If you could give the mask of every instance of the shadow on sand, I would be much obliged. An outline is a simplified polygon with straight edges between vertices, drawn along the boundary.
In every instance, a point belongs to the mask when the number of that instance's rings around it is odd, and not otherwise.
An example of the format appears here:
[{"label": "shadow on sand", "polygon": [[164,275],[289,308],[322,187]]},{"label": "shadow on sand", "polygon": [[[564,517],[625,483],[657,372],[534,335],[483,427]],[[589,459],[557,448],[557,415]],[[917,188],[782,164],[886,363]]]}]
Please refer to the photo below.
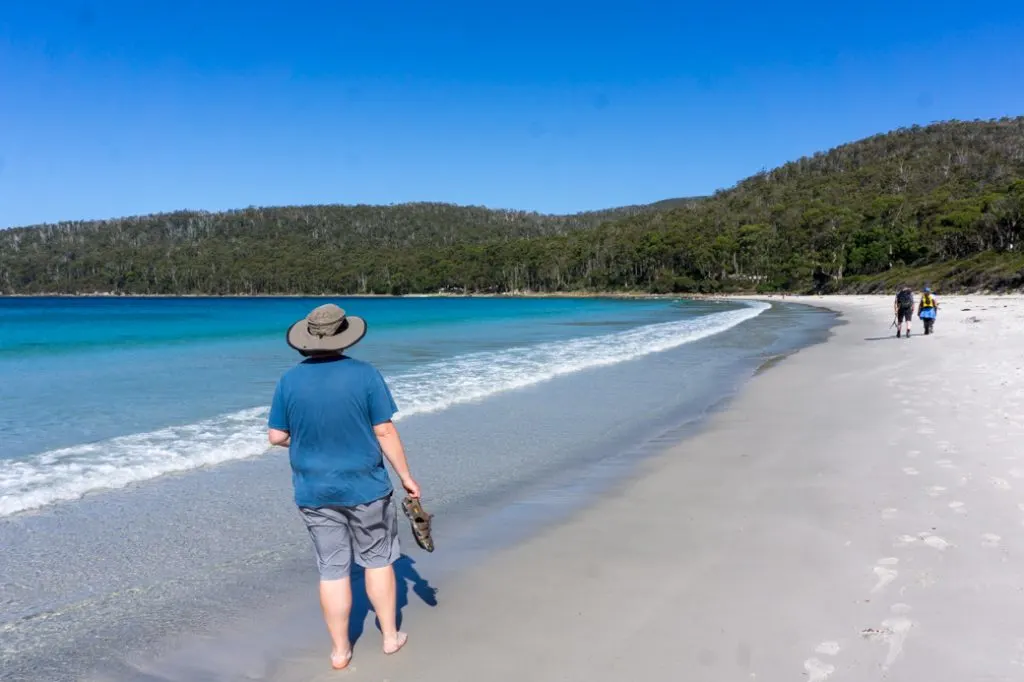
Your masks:
[{"label": "shadow on sand", "polygon": [[[422,577],[414,567],[415,561],[404,553],[394,564],[397,593],[398,627],[401,628],[403,609],[408,605],[410,589],[421,601],[431,607],[437,606],[436,588],[432,587],[427,580]],[[350,619],[350,642],[355,645],[364,632],[366,619],[372,609],[365,590],[365,583],[363,571],[354,566],[352,574],[352,583],[353,601]]]}]

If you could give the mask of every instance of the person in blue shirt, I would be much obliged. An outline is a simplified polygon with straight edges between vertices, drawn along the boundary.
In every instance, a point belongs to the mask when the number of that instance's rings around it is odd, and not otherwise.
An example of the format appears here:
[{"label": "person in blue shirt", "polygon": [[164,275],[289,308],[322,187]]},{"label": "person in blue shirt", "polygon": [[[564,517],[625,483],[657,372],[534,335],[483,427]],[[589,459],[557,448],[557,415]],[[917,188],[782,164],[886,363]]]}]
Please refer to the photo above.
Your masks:
[{"label": "person in blue shirt", "polygon": [[348,624],[352,601],[350,571],[352,560],[364,568],[366,590],[380,624],[384,654],[394,654],[406,643],[407,635],[397,630],[396,579],[392,564],[400,557],[397,517],[391,482],[383,461],[386,457],[410,497],[419,499],[420,489],[410,473],[402,442],[392,420],[397,408],[385,380],[374,366],[344,355],[343,351],[359,342],[367,332],[366,322],[333,304],[319,306],[287,330],[287,343],[306,359],[285,373],[276,386],[268,421],[270,445],[288,447],[296,503],[312,539],[319,569],[321,606],[333,646],[330,662],[335,669],[347,668],[352,656]]}]

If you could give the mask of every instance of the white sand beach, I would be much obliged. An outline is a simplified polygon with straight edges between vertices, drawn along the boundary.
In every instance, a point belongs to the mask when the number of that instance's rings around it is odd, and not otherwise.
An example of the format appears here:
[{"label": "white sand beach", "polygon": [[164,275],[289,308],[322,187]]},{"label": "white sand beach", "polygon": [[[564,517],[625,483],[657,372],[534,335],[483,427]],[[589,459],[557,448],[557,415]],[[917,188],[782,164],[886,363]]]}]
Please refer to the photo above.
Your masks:
[{"label": "white sand beach", "polygon": [[351,670],[339,675],[326,669],[326,659],[302,662],[279,679],[430,681],[579,680],[765,680],[950,682],[1024,680],[1024,298],[1018,297],[943,297],[935,336],[895,339],[889,297],[814,298],[807,301],[841,311],[846,321],[828,342],[803,350],[757,376],[725,410],[713,416],[698,435],[645,462],[635,476],[567,521],[468,570],[439,595],[435,610],[413,603],[404,611],[411,642],[397,657],[383,657],[371,635],[359,642]]}]

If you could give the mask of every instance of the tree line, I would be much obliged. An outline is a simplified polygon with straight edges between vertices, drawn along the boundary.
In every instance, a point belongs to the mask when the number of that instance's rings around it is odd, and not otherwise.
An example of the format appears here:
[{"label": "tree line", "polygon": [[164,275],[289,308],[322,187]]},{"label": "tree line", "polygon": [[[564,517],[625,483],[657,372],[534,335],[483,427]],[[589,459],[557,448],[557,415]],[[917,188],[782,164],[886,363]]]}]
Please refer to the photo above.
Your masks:
[{"label": "tree line", "polygon": [[889,287],[899,278],[914,284],[927,277],[933,286],[1003,289],[1024,286],[1024,117],[989,121],[951,122],[897,130],[806,157],[754,176],[712,196],[565,216],[426,203],[391,206],[327,206],[255,208],[220,213],[184,212],[102,221],[74,222],[0,230],[0,292],[9,294],[106,292],[130,294],[368,294],[596,291],[701,292],[748,291],[853,291]]}]

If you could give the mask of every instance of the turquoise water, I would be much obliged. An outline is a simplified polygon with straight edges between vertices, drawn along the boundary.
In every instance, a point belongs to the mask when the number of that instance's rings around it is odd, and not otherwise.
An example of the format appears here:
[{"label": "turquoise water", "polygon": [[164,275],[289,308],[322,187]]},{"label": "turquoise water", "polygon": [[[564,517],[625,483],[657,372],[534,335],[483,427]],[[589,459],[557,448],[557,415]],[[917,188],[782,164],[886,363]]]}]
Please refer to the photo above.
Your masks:
[{"label": "turquoise water", "polygon": [[[40,298],[0,300],[0,516],[76,498],[94,490],[120,487],[172,473],[262,454],[265,450],[264,429],[265,409],[278,376],[298,358],[283,342],[285,328],[323,300],[284,299],[200,299]],[[351,354],[375,362],[391,382],[402,417],[435,412],[560,377],[666,350],[722,332],[758,315],[767,305],[592,299],[484,299],[412,298],[338,300],[349,312],[368,319],[370,334]]]}]

